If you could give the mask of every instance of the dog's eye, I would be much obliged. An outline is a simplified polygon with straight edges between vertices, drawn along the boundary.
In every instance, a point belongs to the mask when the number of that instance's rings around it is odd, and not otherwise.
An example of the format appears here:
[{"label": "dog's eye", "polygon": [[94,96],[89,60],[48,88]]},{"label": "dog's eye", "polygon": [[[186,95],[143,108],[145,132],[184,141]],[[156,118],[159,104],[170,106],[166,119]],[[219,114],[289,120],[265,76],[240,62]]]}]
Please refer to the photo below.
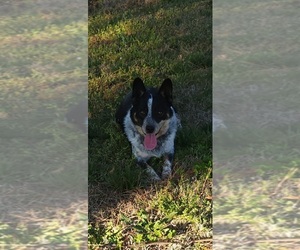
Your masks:
[{"label": "dog's eye", "polygon": [[142,111],[139,112],[139,115],[143,117],[146,116],[146,112],[142,110]]},{"label": "dog's eye", "polygon": [[162,111],[158,111],[158,116],[161,117],[162,117],[164,113]]}]

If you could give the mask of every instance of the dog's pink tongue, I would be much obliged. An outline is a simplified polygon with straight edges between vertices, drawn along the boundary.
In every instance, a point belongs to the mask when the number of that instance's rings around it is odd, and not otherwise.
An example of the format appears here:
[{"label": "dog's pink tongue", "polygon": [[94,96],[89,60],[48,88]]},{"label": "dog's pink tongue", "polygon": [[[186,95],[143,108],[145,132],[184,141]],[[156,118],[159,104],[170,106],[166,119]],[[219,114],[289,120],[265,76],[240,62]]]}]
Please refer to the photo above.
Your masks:
[{"label": "dog's pink tongue", "polygon": [[144,146],[146,150],[153,150],[157,145],[157,139],[155,135],[155,133],[151,133],[153,134],[146,134],[145,138],[144,139]]}]

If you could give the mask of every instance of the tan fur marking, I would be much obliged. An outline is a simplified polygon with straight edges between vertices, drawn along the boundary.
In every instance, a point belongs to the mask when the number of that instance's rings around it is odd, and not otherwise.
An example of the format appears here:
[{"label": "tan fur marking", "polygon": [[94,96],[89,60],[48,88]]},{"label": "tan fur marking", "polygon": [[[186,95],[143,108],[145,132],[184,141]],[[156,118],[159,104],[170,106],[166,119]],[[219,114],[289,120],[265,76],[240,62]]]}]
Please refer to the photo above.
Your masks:
[{"label": "tan fur marking", "polygon": [[159,131],[157,135],[157,137],[159,137],[163,135],[168,131],[169,127],[170,120],[163,120],[159,123],[162,124]]},{"label": "tan fur marking", "polygon": [[138,114],[134,113],[133,116],[135,122],[138,122],[137,115]]}]

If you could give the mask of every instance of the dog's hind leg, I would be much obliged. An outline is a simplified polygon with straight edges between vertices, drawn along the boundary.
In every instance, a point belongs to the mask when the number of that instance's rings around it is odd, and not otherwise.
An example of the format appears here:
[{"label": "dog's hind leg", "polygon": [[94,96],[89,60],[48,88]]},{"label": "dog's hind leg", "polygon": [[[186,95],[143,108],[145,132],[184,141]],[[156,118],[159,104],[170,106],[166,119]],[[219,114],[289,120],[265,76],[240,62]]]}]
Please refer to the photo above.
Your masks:
[{"label": "dog's hind leg", "polygon": [[170,153],[165,156],[165,159],[162,171],[162,179],[167,179],[171,175],[172,169],[173,157],[175,156],[171,153]]}]

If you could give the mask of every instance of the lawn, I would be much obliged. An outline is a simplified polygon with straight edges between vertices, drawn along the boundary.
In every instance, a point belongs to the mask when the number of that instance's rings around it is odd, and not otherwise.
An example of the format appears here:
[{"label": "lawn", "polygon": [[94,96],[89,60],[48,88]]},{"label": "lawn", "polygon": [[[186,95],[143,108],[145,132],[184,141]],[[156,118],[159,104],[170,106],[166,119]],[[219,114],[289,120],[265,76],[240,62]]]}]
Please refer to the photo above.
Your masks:
[{"label": "lawn", "polygon": [[299,94],[300,90],[299,79],[299,31],[298,22],[299,2],[290,0],[283,2],[271,0],[265,1],[231,1],[214,1],[214,48],[213,81],[214,105],[213,110],[223,119],[227,129],[218,131],[214,135],[213,155],[214,161],[213,167],[214,185],[214,248],[219,249],[299,249],[300,236],[299,231],[299,195],[300,191],[299,180],[300,149],[299,112]]},{"label": "lawn", "polygon": [[[212,156],[211,112],[212,106],[212,1],[116,1],[90,0],[89,5],[89,175],[89,249],[167,249],[171,247],[175,249],[212,249],[212,202],[211,198]],[[136,166],[129,144],[114,120],[115,111],[122,98],[131,88],[132,81],[137,76],[141,77],[148,86],[159,86],[165,78],[170,77],[174,84],[174,102],[182,121],[182,129],[178,132],[175,143],[176,149],[173,174],[169,180],[154,184],[147,183],[145,174]],[[151,163],[158,170],[161,163],[161,159],[154,159]]]},{"label": "lawn", "polygon": [[0,46],[1,52],[0,69],[1,73],[0,84],[0,136],[1,208],[0,243],[1,249],[81,249],[86,246],[87,222],[87,137],[70,124],[64,122],[65,115],[69,107],[77,103],[79,99],[86,98],[87,92],[87,5],[78,0],[72,1],[50,1],[21,0],[17,1],[2,1],[0,11]]}]

